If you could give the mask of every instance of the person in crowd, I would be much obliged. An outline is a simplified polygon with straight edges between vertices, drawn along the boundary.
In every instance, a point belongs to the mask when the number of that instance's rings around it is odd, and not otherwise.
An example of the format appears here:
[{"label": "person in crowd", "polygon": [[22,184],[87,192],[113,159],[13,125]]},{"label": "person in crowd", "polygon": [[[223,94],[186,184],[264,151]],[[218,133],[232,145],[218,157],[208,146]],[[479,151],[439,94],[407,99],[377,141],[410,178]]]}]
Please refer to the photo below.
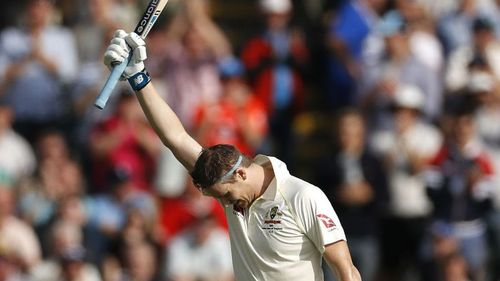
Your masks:
[{"label": "person in crowd", "polygon": [[177,14],[168,31],[169,35],[169,41],[167,47],[167,57],[164,63],[165,67],[162,71],[167,86],[166,93],[159,92],[171,104],[173,109],[179,116],[190,132],[191,132],[194,115],[193,109],[204,103],[209,103],[217,101],[221,94],[221,87],[218,70],[218,64],[219,60],[231,54],[232,47],[225,35],[209,15],[207,4],[203,1],[189,0],[183,2],[185,12]]},{"label": "person in crowd", "polygon": [[426,174],[427,193],[434,204],[432,219],[433,223],[440,223],[446,225],[450,228],[450,235],[458,241],[460,252],[467,262],[473,280],[484,280],[487,260],[487,249],[485,216],[491,208],[491,195],[494,188],[498,188],[493,183],[492,178],[494,171],[493,165],[478,136],[473,116],[474,107],[460,99],[450,110],[452,126],[447,140],[433,158]]},{"label": "person in crowd", "polygon": [[19,27],[13,27],[3,30],[0,35],[0,73],[2,78],[0,82],[0,95],[4,97],[15,113],[16,118],[14,126],[17,131],[32,143],[40,130],[52,127],[64,128],[67,96],[64,86],[72,82],[75,77],[78,66],[77,51],[73,34],[67,29],[52,22],[54,14],[54,5],[52,0],[28,0],[24,12],[26,25]]},{"label": "person in crowd", "polygon": [[498,80],[500,79],[500,46],[499,42],[495,37],[494,26],[491,20],[485,17],[479,16],[473,20],[472,27],[472,43],[457,49],[450,54],[446,70],[444,79],[446,90],[451,93],[454,93],[462,91],[466,88],[469,75],[469,64],[477,57],[482,57],[489,66],[494,77]]},{"label": "person in crowd", "polygon": [[397,10],[400,12],[406,23],[409,35],[409,40],[410,48],[415,57],[425,65],[437,76],[442,74],[444,63],[443,49],[436,34],[433,21],[428,10],[426,10],[424,4],[419,1],[415,1],[397,0],[396,3]]},{"label": "person in crowd", "polygon": [[8,105],[0,98],[0,178],[0,182],[16,184],[21,180],[31,176],[35,170],[36,166],[36,161],[33,149],[24,137],[23,137],[13,130],[12,125],[15,117],[12,108]]},{"label": "person in crowd", "polygon": [[374,30],[374,28],[379,20],[379,16],[387,4],[387,0],[362,0],[360,1],[344,1],[342,5],[337,10],[329,23],[327,34],[327,48],[329,52],[328,61],[327,87],[326,91],[327,97],[333,108],[339,108],[347,106],[353,106],[357,103],[359,91],[358,87],[358,83],[363,73],[363,64],[370,62],[365,62],[367,54],[371,48],[366,46],[371,44],[370,37]]},{"label": "person in crowd", "polygon": [[22,271],[29,270],[39,262],[42,257],[40,243],[36,235],[31,226],[14,215],[15,199],[13,189],[13,187],[5,184],[0,184],[0,248],[8,252],[10,256],[16,260]]},{"label": "person in crowd", "polygon": [[154,246],[151,243],[143,242],[132,245],[126,249],[124,255],[122,256],[123,264],[123,268],[122,275],[125,280],[146,281],[150,281],[163,280],[158,278],[158,260],[156,257]]},{"label": "person in crowd", "polygon": [[264,104],[269,117],[269,134],[266,143],[270,152],[283,160],[292,167],[293,149],[292,125],[294,117],[304,108],[304,95],[305,71],[309,62],[309,52],[305,43],[302,31],[297,27],[291,26],[292,12],[292,0],[260,0],[259,5],[260,10],[263,14],[264,27],[261,33],[244,44],[241,54],[242,60],[248,72],[249,80],[255,94]]},{"label": "person in crowd", "polygon": [[127,168],[131,174],[135,189],[152,190],[152,180],[160,145],[160,141],[155,135],[153,131],[146,121],[137,102],[128,90],[126,90],[121,93],[115,112],[107,119],[97,124],[91,133],[89,146],[92,157],[91,162],[93,167],[91,171],[93,192],[103,192],[108,185],[107,176],[114,168],[118,166]]},{"label": "person in crowd", "polygon": [[34,281],[48,281],[59,280],[74,281],[78,280],[83,281],[101,281],[100,275],[96,267],[86,262],[86,252],[82,245],[83,241],[83,235],[80,226],[70,221],[59,221],[52,226],[50,243],[51,247],[51,252],[48,257],[30,271],[30,274]]},{"label": "person in crowd", "polygon": [[385,56],[377,63],[367,67],[363,80],[363,93],[359,105],[368,112],[370,122],[369,127],[383,129],[389,127],[391,122],[392,117],[387,110],[395,96],[400,84],[409,84],[417,87],[424,96],[420,110],[422,117],[430,121],[437,119],[440,113],[443,98],[441,88],[441,82],[438,75],[416,57],[411,48],[410,43],[410,32],[407,24],[401,14],[398,11],[392,10],[387,12],[377,26],[377,32],[384,36],[385,44]]},{"label": "person in crowd", "polygon": [[214,217],[217,223],[218,227],[228,230],[227,222],[225,218],[223,209],[217,201],[202,195],[193,184],[191,180],[186,180],[186,185],[184,193],[180,197],[164,198],[160,201],[159,212],[159,220],[161,225],[161,229],[163,237],[163,243],[166,244],[174,237],[188,228],[192,226],[198,217],[206,216],[210,216]]},{"label": "person in crowd", "polygon": [[108,173],[108,181],[110,185],[106,193],[96,195],[86,201],[86,209],[88,216],[89,227],[95,231],[88,233],[91,237],[88,243],[88,247],[93,253],[98,261],[102,261],[104,254],[110,250],[112,241],[118,238],[121,232],[123,231],[127,221],[127,212],[131,209],[138,209],[144,217],[150,219],[156,218],[156,206],[151,195],[137,188],[134,181],[132,172],[126,167],[117,166]]},{"label": "person in crowd", "polygon": [[382,230],[382,262],[383,280],[403,280],[409,273],[419,276],[421,261],[419,251],[427,229],[427,223],[433,207],[427,196],[425,183],[419,175],[426,169],[426,164],[438,151],[442,141],[442,137],[438,129],[421,118],[425,103],[425,96],[416,86],[405,84],[400,84],[395,93],[392,103],[394,123],[392,129],[375,132],[372,138],[372,147],[378,156],[382,158],[388,173],[389,194],[390,198],[387,216],[383,219]]},{"label": "person in crowd", "polygon": [[222,82],[222,95],[219,101],[214,104],[205,104],[200,107],[195,118],[194,134],[196,139],[205,146],[209,146],[221,143],[226,143],[235,145],[240,151],[246,155],[253,156],[260,147],[266,135],[268,122],[265,108],[261,102],[251,91],[245,81],[245,70],[243,65],[237,58],[229,57],[220,62],[219,66],[219,70]]},{"label": "person in crowd", "polygon": [[[37,173],[29,180],[20,185],[18,194],[19,198],[17,205],[19,213],[22,218],[33,226],[40,238],[43,236],[44,229],[52,217],[55,213],[59,200],[73,192],[77,191],[81,191],[82,180],[78,174],[79,164],[71,158],[69,148],[63,133],[57,130],[48,130],[39,134],[35,146],[35,152],[38,159]],[[72,178],[73,174],[77,178]]]},{"label": "person in crowd", "polygon": [[345,109],[339,115],[336,123],[335,132],[337,147],[335,153],[324,160],[318,169],[318,185],[323,187],[324,192],[338,211],[343,222],[344,229],[349,237],[349,246],[355,263],[365,281],[375,280],[380,263],[381,252],[379,248],[380,228],[380,220],[387,210],[388,197],[387,174],[379,158],[369,151],[366,145],[367,136],[364,119],[360,112],[353,109]]},{"label": "person in crowd", "polygon": [[218,226],[214,217],[209,214],[197,218],[189,228],[175,236],[166,247],[166,263],[164,267],[166,271],[166,279],[173,281],[189,280],[212,281],[230,281],[234,280],[231,258],[230,241],[226,230]]},{"label": "person in crowd", "polygon": [[444,50],[446,56],[452,53],[459,48],[472,45],[473,41],[472,27],[474,19],[477,17],[477,0],[462,0],[456,10],[453,10],[439,18],[437,24],[436,29],[441,40]]}]

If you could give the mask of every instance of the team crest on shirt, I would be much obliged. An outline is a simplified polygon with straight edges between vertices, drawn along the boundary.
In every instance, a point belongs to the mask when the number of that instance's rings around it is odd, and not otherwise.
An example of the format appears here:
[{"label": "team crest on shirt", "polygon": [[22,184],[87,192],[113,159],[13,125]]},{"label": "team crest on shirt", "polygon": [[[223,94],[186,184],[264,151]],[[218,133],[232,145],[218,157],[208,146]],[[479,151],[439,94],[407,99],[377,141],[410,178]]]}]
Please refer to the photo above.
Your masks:
[{"label": "team crest on shirt", "polygon": [[323,224],[328,230],[332,230],[336,228],[336,225],[332,219],[328,216],[324,214],[317,214],[316,216]]},{"label": "team crest on shirt", "polygon": [[278,206],[274,206],[268,210],[264,218],[264,224],[262,228],[263,229],[268,231],[268,233],[273,233],[274,231],[278,231],[282,229],[281,223],[281,217],[284,215]]}]

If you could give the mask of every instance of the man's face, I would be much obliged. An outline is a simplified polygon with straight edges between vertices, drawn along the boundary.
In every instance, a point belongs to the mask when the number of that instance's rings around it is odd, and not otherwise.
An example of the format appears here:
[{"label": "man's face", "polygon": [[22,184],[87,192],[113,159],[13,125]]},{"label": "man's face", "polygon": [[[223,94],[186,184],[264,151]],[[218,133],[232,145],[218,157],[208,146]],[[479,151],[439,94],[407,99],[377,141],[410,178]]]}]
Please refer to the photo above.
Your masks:
[{"label": "man's face", "polygon": [[224,206],[228,206],[233,205],[235,209],[242,210],[247,209],[250,205],[253,199],[249,190],[248,186],[244,184],[241,180],[234,180],[230,182],[221,183],[217,183],[209,187],[203,189],[202,191],[204,195],[212,197],[219,200]]}]

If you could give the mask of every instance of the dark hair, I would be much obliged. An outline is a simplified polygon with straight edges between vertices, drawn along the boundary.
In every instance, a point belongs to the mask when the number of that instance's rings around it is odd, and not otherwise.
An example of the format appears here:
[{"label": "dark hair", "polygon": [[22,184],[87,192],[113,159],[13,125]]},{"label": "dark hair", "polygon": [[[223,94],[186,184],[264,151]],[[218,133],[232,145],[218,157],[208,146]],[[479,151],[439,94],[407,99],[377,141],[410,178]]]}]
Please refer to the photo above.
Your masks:
[{"label": "dark hair", "polygon": [[[235,165],[241,153],[238,149],[231,145],[225,144],[219,144],[205,149],[203,149],[195,164],[193,169],[190,174],[192,178],[194,185],[202,189],[213,185],[226,173]],[[251,164],[251,160],[243,156],[243,160],[241,165],[247,167]]]}]

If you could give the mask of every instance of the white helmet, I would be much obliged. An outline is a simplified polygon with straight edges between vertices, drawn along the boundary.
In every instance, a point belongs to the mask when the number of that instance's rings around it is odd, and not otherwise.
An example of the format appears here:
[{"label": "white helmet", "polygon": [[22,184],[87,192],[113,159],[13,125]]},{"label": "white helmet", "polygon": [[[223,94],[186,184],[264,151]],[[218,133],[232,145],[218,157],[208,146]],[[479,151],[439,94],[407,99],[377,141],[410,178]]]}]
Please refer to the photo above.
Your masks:
[{"label": "white helmet", "polygon": [[394,97],[394,106],[398,107],[409,108],[413,109],[422,110],[425,101],[425,97],[421,90],[417,87],[413,85],[405,84],[400,84],[396,90]]},{"label": "white helmet", "polygon": [[281,14],[290,12],[292,8],[292,5],[291,0],[260,0],[260,6],[262,10],[266,13],[272,13]]}]

